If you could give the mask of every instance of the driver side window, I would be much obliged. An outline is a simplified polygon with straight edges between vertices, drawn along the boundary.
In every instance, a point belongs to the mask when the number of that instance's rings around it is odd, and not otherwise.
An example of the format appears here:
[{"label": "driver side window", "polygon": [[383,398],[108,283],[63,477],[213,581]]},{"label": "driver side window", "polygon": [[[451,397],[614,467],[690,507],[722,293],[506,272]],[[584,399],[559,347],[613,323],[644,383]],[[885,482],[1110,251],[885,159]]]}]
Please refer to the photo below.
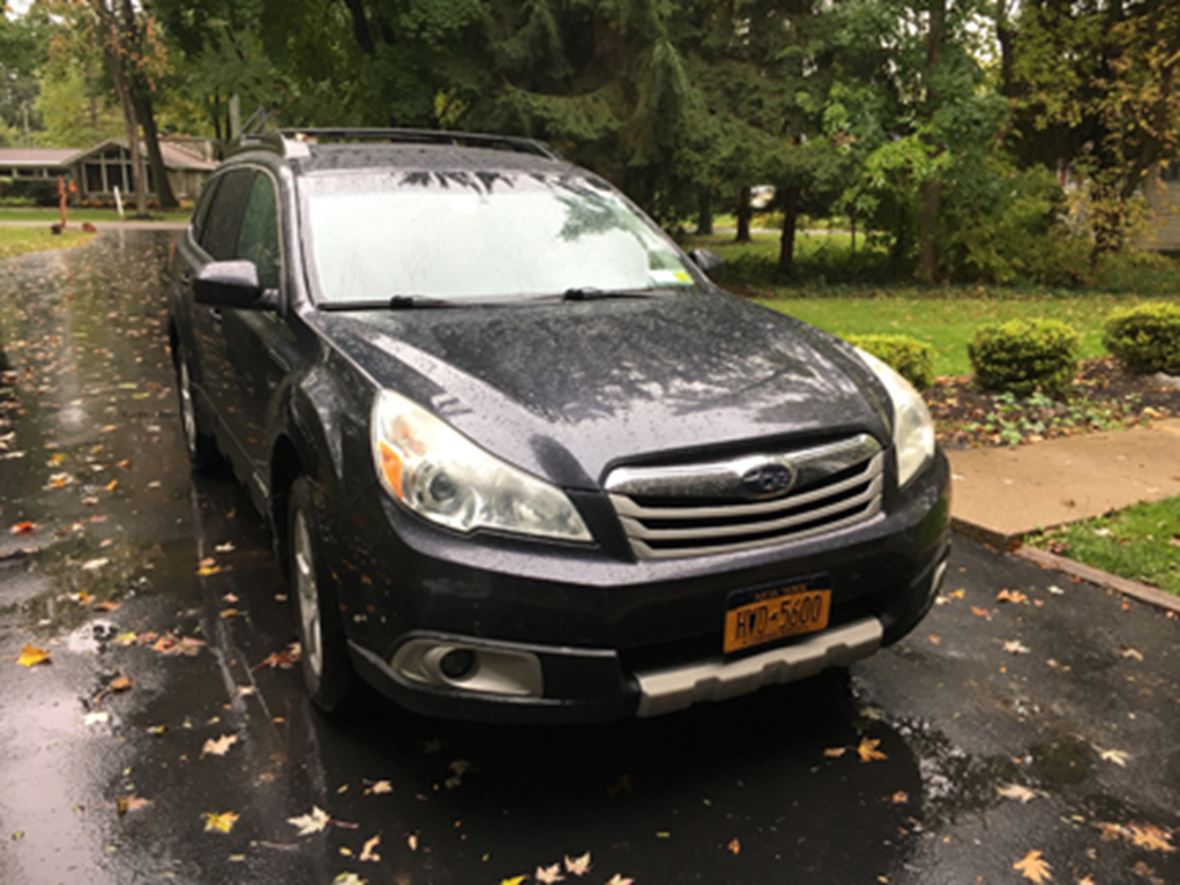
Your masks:
[{"label": "driver side window", "polygon": [[281,268],[276,197],[273,185],[267,175],[259,173],[255,176],[242,220],[236,253],[237,258],[252,261],[256,266],[260,283],[264,288],[271,289],[279,287]]}]

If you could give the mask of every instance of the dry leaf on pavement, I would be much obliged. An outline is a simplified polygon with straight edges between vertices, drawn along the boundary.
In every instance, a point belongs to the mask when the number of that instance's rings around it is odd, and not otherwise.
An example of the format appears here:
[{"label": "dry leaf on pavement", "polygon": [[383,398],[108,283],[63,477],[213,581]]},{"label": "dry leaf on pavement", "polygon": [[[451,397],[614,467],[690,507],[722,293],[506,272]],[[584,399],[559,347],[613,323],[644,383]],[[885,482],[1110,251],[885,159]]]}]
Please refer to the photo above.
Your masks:
[{"label": "dry leaf on pavement", "polygon": [[564,857],[564,866],[566,871],[572,875],[577,877],[581,877],[587,874],[591,867],[591,853],[587,852],[580,856],[572,858],[568,855]]},{"label": "dry leaf on pavement", "polygon": [[997,602],[1001,603],[1024,604],[1028,604],[1028,597],[1022,592],[1005,588],[999,591],[995,598]]},{"label": "dry leaf on pavement", "polygon": [[37,665],[50,662],[51,656],[49,651],[26,643],[24,646],[20,655],[17,659],[17,663],[27,668],[30,668]]},{"label": "dry leaf on pavement", "polygon": [[296,827],[298,836],[305,837],[324,830],[330,820],[330,816],[317,806],[313,806],[310,812],[300,816],[289,818],[287,822]]},{"label": "dry leaf on pavement", "polygon": [[134,683],[132,679],[125,675],[121,675],[112,679],[108,684],[107,689],[112,692],[117,693],[127,691],[132,687]]},{"label": "dry leaf on pavement", "polygon": [[824,749],[823,754],[825,758],[840,758],[847,752],[848,748],[846,747],[833,747]]},{"label": "dry leaf on pavement", "polygon": [[880,739],[871,739],[866,736],[862,739],[857,747],[857,751],[862,763],[885,760],[888,758],[886,754],[876,749],[880,743]]},{"label": "dry leaf on pavement", "polygon": [[729,852],[735,856],[740,854],[742,849],[740,840],[736,837],[734,837],[729,842],[726,847]]},{"label": "dry leaf on pavement", "polygon": [[1096,747],[1102,760],[1111,762],[1121,767],[1125,767],[1130,755],[1125,751],[1113,748],[1109,749],[1104,749]]},{"label": "dry leaf on pavement", "polygon": [[365,842],[360,853],[359,860],[363,862],[379,862],[381,859],[380,855],[375,850],[380,843],[380,834],[374,836]]},{"label": "dry leaf on pavement", "polygon": [[1010,640],[1003,643],[1003,651],[1016,655],[1028,654],[1031,650],[1022,644],[1019,640]]},{"label": "dry leaf on pavement", "polygon": [[552,885],[565,879],[561,872],[560,864],[555,863],[547,867],[538,866],[534,873],[534,879],[543,885]]},{"label": "dry leaf on pavement", "polygon": [[224,734],[215,739],[211,738],[206,740],[202,748],[201,756],[209,755],[224,756],[228,751],[238,740],[237,734]]},{"label": "dry leaf on pavement", "polygon": [[1051,865],[1043,859],[1041,851],[1031,850],[1024,857],[1013,864],[1013,868],[1021,873],[1023,877],[1035,883],[1044,883],[1052,880]]},{"label": "dry leaf on pavement", "polygon": [[625,877],[620,874],[616,873],[604,885],[634,885],[634,880],[629,877]]},{"label": "dry leaf on pavement", "polygon": [[219,813],[207,812],[202,815],[205,820],[205,832],[219,832],[228,834],[232,829],[239,817],[238,813],[231,811],[228,811]]},{"label": "dry leaf on pavement", "polygon": [[1036,792],[1024,786],[1016,784],[1010,784],[996,788],[998,795],[1006,798],[1018,800],[1022,803],[1027,803],[1036,797]]},{"label": "dry leaf on pavement", "polygon": [[150,804],[150,800],[135,795],[117,796],[116,803],[116,811],[119,816],[142,809]]}]

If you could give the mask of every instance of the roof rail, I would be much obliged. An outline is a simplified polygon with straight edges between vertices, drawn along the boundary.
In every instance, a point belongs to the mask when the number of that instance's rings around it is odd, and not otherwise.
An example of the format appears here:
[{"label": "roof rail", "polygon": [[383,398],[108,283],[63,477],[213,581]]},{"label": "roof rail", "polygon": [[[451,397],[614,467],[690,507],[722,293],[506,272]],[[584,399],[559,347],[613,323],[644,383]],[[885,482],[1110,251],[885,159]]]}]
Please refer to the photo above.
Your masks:
[{"label": "roof rail", "polygon": [[[281,128],[276,132],[252,137],[253,144],[278,147],[284,155],[290,155],[289,142],[312,143],[324,140],[339,141],[354,141],[369,140],[393,143],[432,144],[496,148],[535,155],[554,160],[559,158],[546,143],[529,138],[505,135],[410,128],[333,128]],[[276,136],[280,144],[275,144]]]}]

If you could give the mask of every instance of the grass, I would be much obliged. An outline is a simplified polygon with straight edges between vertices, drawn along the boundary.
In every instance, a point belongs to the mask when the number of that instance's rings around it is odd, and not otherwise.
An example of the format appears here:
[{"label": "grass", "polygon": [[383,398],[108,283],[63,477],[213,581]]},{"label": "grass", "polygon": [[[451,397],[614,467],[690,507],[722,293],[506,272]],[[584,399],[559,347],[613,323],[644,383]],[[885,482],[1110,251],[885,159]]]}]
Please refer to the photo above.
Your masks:
[{"label": "grass", "polygon": [[[777,236],[762,236],[747,244],[735,244],[724,235],[710,238],[694,238],[690,245],[703,245],[723,255],[728,261],[714,275],[719,283],[753,295],[762,304],[838,335],[889,333],[909,335],[933,346],[935,375],[965,375],[971,371],[966,347],[979,324],[1017,318],[1050,317],[1066,321],[1082,335],[1081,357],[1103,356],[1102,323],[1109,310],[1147,299],[1137,296],[1084,291],[1061,291],[980,286],[917,287],[910,284],[825,284],[785,285],[767,281],[766,264],[768,256],[777,256]],[[883,254],[865,246],[859,236],[857,256],[851,256],[849,234],[838,232],[798,236],[795,259],[807,274],[858,262],[867,267],[884,260]]]},{"label": "grass", "polygon": [[1052,549],[1071,558],[1121,576],[1150,584],[1180,596],[1180,496],[1163,500],[1137,505],[1110,515],[1075,523],[1046,532],[1028,540],[1035,546]]},{"label": "grass", "polygon": [[0,228],[0,259],[2,259],[35,252],[66,248],[88,241],[93,235],[77,230],[68,230],[60,235],[54,235],[46,228]]},{"label": "grass", "polygon": [[[0,221],[23,221],[48,224],[59,221],[59,213],[56,208],[44,207],[24,207],[0,206]],[[87,221],[95,223],[118,221],[119,217],[115,209],[99,208],[71,208],[68,212],[68,220],[73,223]],[[151,210],[151,220],[164,221],[188,221],[191,215],[191,210]],[[125,219],[131,220],[135,209],[125,207]]]}]

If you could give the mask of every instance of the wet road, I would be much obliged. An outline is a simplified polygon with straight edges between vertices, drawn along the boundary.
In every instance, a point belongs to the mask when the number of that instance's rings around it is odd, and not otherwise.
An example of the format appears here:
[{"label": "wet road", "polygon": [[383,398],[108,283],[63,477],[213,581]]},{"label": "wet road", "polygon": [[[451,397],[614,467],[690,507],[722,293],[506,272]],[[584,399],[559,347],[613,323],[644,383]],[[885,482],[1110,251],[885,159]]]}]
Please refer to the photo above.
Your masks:
[{"label": "wet road", "polygon": [[[348,872],[374,883],[496,883],[574,860],[565,881],[661,883],[898,882],[1012,882],[1046,861],[1056,882],[1180,882],[1180,650],[1180,623],[1147,608],[959,540],[942,600],[915,635],[850,672],[659,720],[577,729],[494,728],[432,721],[403,714],[374,699],[365,716],[331,722],[308,709],[296,670],[272,665],[295,636],[294,613],[272,559],[265,527],[228,476],[193,481],[186,467],[162,325],[161,275],[170,233],[106,233],[84,248],[0,262],[0,810],[0,883],[256,882],[327,883]],[[288,820],[323,808],[331,822],[303,837]],[[26,643],[49,651],[51,662],[26,669],[15,661]],[[589,852],[590,871],[579,877],[577,859]],[[1019,592],[1010,603],[995,600],[1002,588]]]}]

